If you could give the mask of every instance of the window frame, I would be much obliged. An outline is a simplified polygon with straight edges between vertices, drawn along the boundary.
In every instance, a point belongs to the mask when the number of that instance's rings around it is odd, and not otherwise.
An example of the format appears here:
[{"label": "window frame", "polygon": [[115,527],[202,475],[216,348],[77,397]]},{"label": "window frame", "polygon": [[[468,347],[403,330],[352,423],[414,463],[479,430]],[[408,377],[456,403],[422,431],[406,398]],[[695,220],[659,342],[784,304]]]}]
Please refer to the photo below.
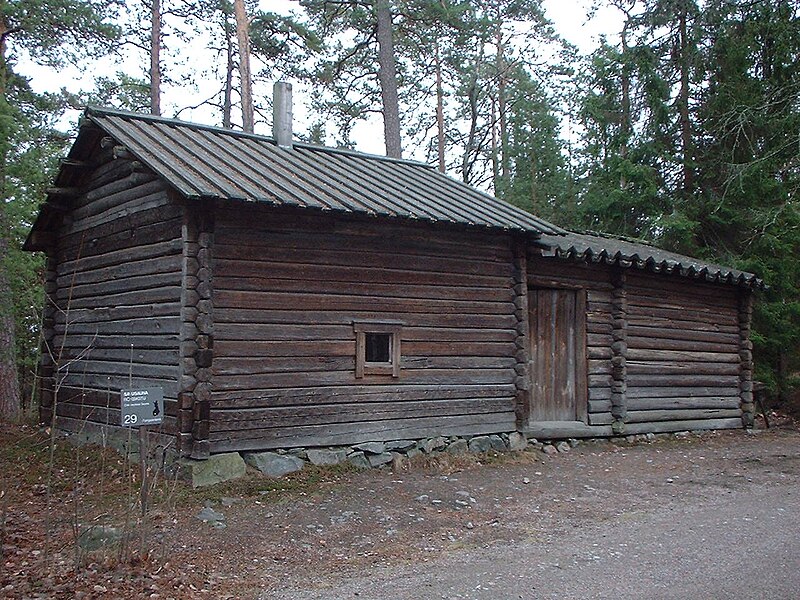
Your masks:
[{"label": "window frame", "polygon": [[[367,375],[381,375],[399,378],[400,374],[401,350],[401,334],[403,323],[396,321],[354,321],[353,325],[356,338],[355,376],[359,379],[363,378]],[[390,334],[390,360],[386,362],[367,362],[366,357],[366,334]]]}]

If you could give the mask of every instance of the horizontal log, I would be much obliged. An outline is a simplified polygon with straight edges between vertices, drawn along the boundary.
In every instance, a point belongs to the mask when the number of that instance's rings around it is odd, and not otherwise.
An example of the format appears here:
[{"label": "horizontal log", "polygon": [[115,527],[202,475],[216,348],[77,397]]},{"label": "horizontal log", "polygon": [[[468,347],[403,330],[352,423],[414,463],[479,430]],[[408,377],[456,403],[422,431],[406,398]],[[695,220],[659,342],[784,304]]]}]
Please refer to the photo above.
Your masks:
[{"label": "horizontal log", "polygon": [[66,312],[57,312],[53,323],[76,322],[90,322],[121,321],[138,318],[170,317],[179,315],[181,310],[180,302],[127,306],[110,306],[95,308],[71,308]]},{"label": "horizontal log", "polygon": [[[78,335],[109,335],[116,334],[140,336],[153,335],[177,335],[181,324],[179,316],[169,317],[149,317],[116,321],[83,322],[71,319],[67,325],[69,335],[73,334]],[[64,331],[64,324],[57,322],[55,327],[56,335]],[[70,318],[69,312],[66,317]]]},{"label": "horizontal log", "polygon": [[455,272],[425,271],[415,263],[413,269],[392,268],[396,263],[396,257],[387,257],[384,265],[373,267],[316,265],[299,262],[285,263],[272,262],[234,261],[217,259],[217,273],[222,274],[226,277],[253,280],[267,284],[275,280],[287,279],[292,280],[318,282],[330,282],[334,284],[359,283],[367,281],[373,284],[425,285],[463,287],[510,288],[512,283],[510,273],[494,274],[467,274]]},{"label": "horizontal log", "polygon": [[607,399],[602,400],[591,400],[589,404],[588,413],[601,413],[610,412],[612,405],[611,401]]},{"label": "horizontal log", "polygon": [[737,387],[739,379],[737,376],[718,375],[634,375],[628,374],[627,379],[629,388],[638,387],[673,387],[677,388],[688,387]]},{"label": "horizontal log", "polygon": [[628,399],[641,398],[664,398],[729,397],[738,394],[738,382],[735,384],[729,384],[726,386],[683,386],[679,387],[659,386],[646,386],[628,385],[627,394]]},{"label": "horizontal log", "polygon": [[630,359],[626,362],[627,374],[632,375],[650,374],[663,375],[738,375],[740,367],[737,363],[680,362],[675,363],[665,362],[644,362]]},{"label": "horizontal log", "polygon": [[644,410],[633,410],[629,408],[625,421],[628,423],[652,423],[666,421],[682,421],[706,419],[718,419],[741,418],[741,410],[737,409],[703,408],[695,409]]},{"label": "horizontal log", "polygon": [[[288,373],[226,376],[218,375],[214,380],[214,388],[219,391],[242,390],[258,390],[297,386],[304,383],[309,386],[316,385],[344,385],[356,383],[354,370],[345,371],[324,371],[305,374],[297,373]],[[466,384],[470,385],[485,384],[503,384],[512,383],[514,379],[514,371],[509,369],[406,369],[401,371],[400,380],[406,383],[434,385]],[[370,381],[381,382],[386,378],[378,375],[368,375],[363,378],[365,382]]]},{"label": "horizontal log", "polygon": [[713,352],[730,353],[738,353],[738,345],[734,343],[724,343],[713,341],[685,340],[677,339],[666,339],[655,337],[646,337],[631,335],[627,335],[627,341],[629,348],[644,349]]},{"label": "horizontal log", "polygon": [[727,332],[722,332],[706,331],[686,329],[672,329],[660,327],[649,323],[642,325],[633,325],[629,324],[627,328],[627,334],[634,338],[640,338],[664,340],[672,340],[697,341],[707,343],[734,344],[738,343],[738,332],[733,331]]},{"label": "horizontal log", "polygon": [[217,308],[214,314],[215,322],[219,324],[225,323],[254,325],[269,324],[291,324],[330,325],[334,324],[351,326],[355,320],[372,321],[401,321],[407,326],[412,326],[502,329],[512,329],[516,324],[516,319],[510,314],[505,315],[487,314],[474,314],[458,312],[450,314],[431,314],[376,311],[368,311],[362,306],[360,310],[344,312],[337,310],[328,310],[323,304],[319,310],[310,311],[286,310],[268,310]]},{"label": "horizontal log", "polygon": [[169,349],[178,348],[180,341],[178,335],[174,334],[156,336],[150,335],[137,336],[125,335],[75,335],[71,333],[65,342],[64,335],[60,333],[53,338],[53,348],[56,352],[63,347],[75,348],[79,350],[90,348],[115,348],[130,351],[131,345],[135,349]]},{"label": "horizontal log", "polygon": [[124,280],[129,278],[169,273],[178,278],[181,276],[182,258],[178,253],[145,261],[131,262],[93,270],[83,270],[58,277],[57,282],[60,287],[66,287],[100,283],[117,280]]},{"label": "horizontal log", "polygon": [[507,432],[515,429],[515,414],[492,414],[485,415],[450,416],[402,420],[373,421],[354,424],[339,424],[241,431],[237,432],[211,432],[210,437],[210,448],[212,453],[276,448],[339,445],[350,445],[370,441],[386,441],[398,439],[416,439],[438,435],[447,436],[454,435],[458,436]]},{"label": "horizontal log", "polygon": [[[343,357],[330,357],[326,356],[308,357],[271,358],[267,360],[259,358],[240,358],[214,357],[214,371],[217,376],[254,375],[274,373],[309,373],[329,371],[355,371],[355,356],[354,355]],[[401,359],[401,369],[513,369],[516,364],[514,357],[482,357],[460,356],[418,357],[404,355]]]},{"label": "horizontal log", "polygon": [[[153,289],[173,286],[180,283],[180,272],[145,275],[115,280],[109,280],[81,285],[73,285],[65,286],[66,296],[76,301],[81,298],[103,296],[141,290]],[[60,293],[58,297],[64,297],[64,293]]]},{"label": "horizontal log", "polygon": [[738,429],[742,428],[742,421],[740,417],[735,418],[706,419],[696,420],[683,420],[641,423],[633,423],[625,425],[625,434],[632,435],[651,432],[654,433],[660,433],[682,431],[705,430],[734,429]]},{"label": "horizontal log", "polygon": [[290,388],[273,390],[264,390],[226,391],[214,390],[212,403],[215,409],[271,407],[363,402],[372,403],[390,399],[394,401],[458,399],[472,399],[494,397],[513,398],[516,390],[513,384],[493,385],[467,385],[456,383],[445,387],[439,386],[387,383],[378,384],[360,384],[339,386]]},{"label": "horizontal log", "polygon": [[628,328],[637,327],[653,327],[665,331],[663,337],[669,337],[666,333],[670,330],[683,332],[684,331],[706,331],[719,333],[738,334],[738,326],[729,324],[722,324],[701,320],[693,320],[689,319],[690,315],[685,312],[683,320],[677,317],[671,318],[656,317],[632,313],[628,313]]},{"label": "horizontal log", "polygon": [[[349,295],[345,292],[335,294],[321,293],[308,293],[261,291],[244,292],[235,290],[230,291],[214,289],[214,311],[249,309],[264,310],[284,310],[288,305],[298,311],[315,310],[354,312],[364,310],[365,303],[362,297]],[[402,295],[395,298],[380,297],[380,311],[391,312],[443,314],[461,312],[467,314],[502,314],[507,315],[513,313],[513,303],[507,300],[502,302],[474,300],[428,299],[416,299],[412,302]]]},{"label": "horizontal log", "polygon": [[380,420],[395,420],[399,425],[403,421],[421,418],[500,413],[509,418],[514,412],[514,401],[508,398],[484,398],[482,399],[456,400],[389,402],[351,404],[317,405],[306,407],[291,407],[229,411],[212,410],[210,421],[210,432],[235,431],[280,427],[284,428],[330,424],[354,424],[361,422]]},{"label": "horizontal log", "polygon": [[649,361],[666,362],[671,363],[689,361],[715,363],[739,363],[739,357],[736,353],[730,352],[704,352],[648,349],[635,348],[629,343],[626,356],[629,360],[636,361]]},{"label": "horizontal log", "polygon": [[94,255],[81,254],[73,260],[64,260],[64,257],[59,257],[59,262],[57,270],[59,276],[70,276],[74,273],[86,272],[90,270],[122,265],[138,261],[145,261],[171,255],[180,255],[183,250],[181,239],[172,239],[151,241],[147,243],[138,243],[133,246]]},{"label": "horizontal log", "polygon": [[594,437],[601,437],[613,435],[610,425],[606,426],[591,426],[583,422],[561,421],[543,421],[539,422],[533,422],[524,428],[524,432],[527,436],[539,439],[581,438]]},{"label": "horizontal log", "polygon": [[635,411],[645,411],[661,409],[668,410],[695,409],[739,409],[740,398],[734,396],[724,397],[715,396],[713,397],[695,397],[673,398],[627,398],[626,403],[628,410]]},{"label": "horizontal log", "polygon": [[429,299],[463,300],[490,302],[513,302],[513,292],[511,288],[492,288],[469,286],[409,285],[393,283],[361,283],[290,279],[246,279],[227,277],[224,272],[218,270],[214,279],[214,290],[224,290],[230,292],[241,292],[265,290],[315,294],[331,294],[355,297],[384,298],[407,298],[410,304],[413,299]]},{"label": "horizontal log", "polygon": [[181,286],[174,286],[132,291],[117,294],[101,296],[89,296],[77,299],[70,299],[67,290],[59,290],[57,298],[59,305],[63,310],[85,308],[110,308],[124,306],[138,306],[143,304],[174,303],[180,300],[181,294]]}]

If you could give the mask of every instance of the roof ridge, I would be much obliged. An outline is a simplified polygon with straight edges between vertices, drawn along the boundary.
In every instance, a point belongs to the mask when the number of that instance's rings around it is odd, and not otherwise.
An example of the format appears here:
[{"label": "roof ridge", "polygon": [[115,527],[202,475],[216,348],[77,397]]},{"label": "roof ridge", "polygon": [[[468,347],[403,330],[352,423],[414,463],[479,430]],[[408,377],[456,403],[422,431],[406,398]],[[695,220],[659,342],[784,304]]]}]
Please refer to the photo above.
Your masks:
[{"label": "roof ridge", "polygon": [[[85,114],[89,117],[115,116],[133,118],[144,121],[156,122],[185,127],[192,129],[211,131],[237,137],[266,141],[278,145],[274,138],[266,134],[253,133],[179,119],[121,109],[91,105],[85,107]],[[389,162],[407,164],[433,169],[433,165],[423,162],[410,159],[398,158],[364,152],[347,148],[333,147],[301,141],[293,140],[292,146],[310,150],[342,155],[346,155]]]}]

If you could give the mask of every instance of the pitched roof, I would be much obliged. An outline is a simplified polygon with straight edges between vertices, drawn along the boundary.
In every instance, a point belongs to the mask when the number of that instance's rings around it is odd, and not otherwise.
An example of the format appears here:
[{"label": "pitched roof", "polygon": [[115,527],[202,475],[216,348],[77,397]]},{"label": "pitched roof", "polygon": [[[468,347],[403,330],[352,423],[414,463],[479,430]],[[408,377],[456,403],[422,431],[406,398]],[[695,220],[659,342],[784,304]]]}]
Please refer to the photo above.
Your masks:
[{"label": "pitched roof", "polygon": [[657,273],[673,274],[714,283],[724,283],[758,289],[765,288],[763,281],[752,274],[661,249],[639,241],[632,241],[604,234],[585,234],[567,231],[566,235],[542,235],[536,243],[543,250],[543,255],[566,259],[617,265],[623,267],[642,269]]},{"label": "pitched roof", "polygon": [[529,213],[442,174],[427,164],[302,143],[293,143],[291,148],[282,148],[270,137],[124,111],[89,107],[86,111],[86,117],[187,198],[210,198],[261,202],[273,205],[408,219],[532,233],[562,234],[563,230]]}]

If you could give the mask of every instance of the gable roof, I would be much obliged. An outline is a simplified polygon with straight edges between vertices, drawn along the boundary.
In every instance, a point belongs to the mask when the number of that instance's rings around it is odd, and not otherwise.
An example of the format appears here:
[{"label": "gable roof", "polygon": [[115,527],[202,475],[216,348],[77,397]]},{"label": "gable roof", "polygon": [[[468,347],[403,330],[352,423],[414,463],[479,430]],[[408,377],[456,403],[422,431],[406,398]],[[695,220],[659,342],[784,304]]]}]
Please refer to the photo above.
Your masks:
[{"label": "gable roof", "polygon": [[724,283],[756,289],[765,289],[764,282],[753,274],[722,266],[698,259],[660,249],[642,242],[628,240],[604,234],[585,234],[567,231],[565,235],[543,235],[535,244],[542,249],[543,255],[565,259],[608,264],[651,271],[655,273],[674,274],[713,283]]},{"label": "gable roof", "polygon": [[[296,142],[289,148],[282,148],[270,137],[119,110],[90,107],[86,109],[86,119],[99,128],[188,199],[217,199],[259,202],[272,205],[461,225],[521,232],[537,235],[544,233],[559,235],[563,230],[516,207],[455,180],[422,163]],[[72,150],[80,152],[80,135]]]}]

